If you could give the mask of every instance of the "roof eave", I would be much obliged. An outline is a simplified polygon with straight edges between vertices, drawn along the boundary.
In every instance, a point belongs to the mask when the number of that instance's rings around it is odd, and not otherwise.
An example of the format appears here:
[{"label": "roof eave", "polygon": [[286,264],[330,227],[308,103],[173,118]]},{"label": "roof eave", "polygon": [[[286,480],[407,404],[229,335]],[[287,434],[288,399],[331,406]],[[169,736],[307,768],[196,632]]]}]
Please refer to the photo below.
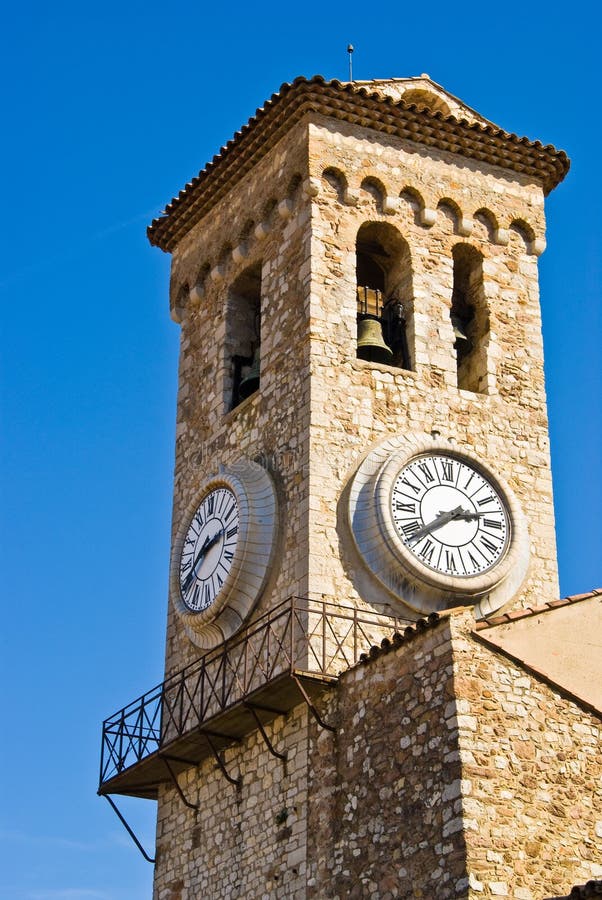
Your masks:
[{"label": "roof eave", "polygon": [[327,82],[319,75],[311,79],[299,78],[290,84],[284,84],[220,151],[206,167],[167,205],[165,214],[153,220],[147,231],[150,243],[168,252],[172,251],[179,241],[216,201],[271,149],[280,138],[307,113],[317,113],[441,150],[458,153],[465,157],[525,174],[539,181],[547,195],[565,176],[571,164],[563,151],[505,132],[493,125],[472,124],[387,97],[350,83]]}]

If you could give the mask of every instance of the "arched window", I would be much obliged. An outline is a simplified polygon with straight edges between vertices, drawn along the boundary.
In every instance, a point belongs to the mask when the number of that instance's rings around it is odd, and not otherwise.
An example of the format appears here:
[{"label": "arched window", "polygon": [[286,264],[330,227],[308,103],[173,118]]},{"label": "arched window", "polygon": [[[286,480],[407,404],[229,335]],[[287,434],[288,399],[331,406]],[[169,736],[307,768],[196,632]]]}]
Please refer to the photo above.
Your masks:
[{"label": "arched window", "polygon": [[465,244],[458,244],[453,249],[453,288],[450,315],[455,339],[454,346],[456,353],[458,388],[483,393],[487,387],[487,346],[489,331],[489,317],[484,295],[482,260],[482,255],[474,248]]},{"label": "arched window", "polygon": [[227,389],[231,396],[231,409],[235,407],[259,388],[260,374],[261,310],[261,263],[257,263],[243,271],[232,285],[229,293],[226,326],[226,351],[230,382]]},{"label": "arched window", "polygon": [[385,223],[372,222],[363,224],[357,233],[356,245],[357,318],[358,324],[357,358],[407,369],[411,369],[411,356],[408,344],[408,324],[413,307],[411,259],[407,243],[393,226]]}]

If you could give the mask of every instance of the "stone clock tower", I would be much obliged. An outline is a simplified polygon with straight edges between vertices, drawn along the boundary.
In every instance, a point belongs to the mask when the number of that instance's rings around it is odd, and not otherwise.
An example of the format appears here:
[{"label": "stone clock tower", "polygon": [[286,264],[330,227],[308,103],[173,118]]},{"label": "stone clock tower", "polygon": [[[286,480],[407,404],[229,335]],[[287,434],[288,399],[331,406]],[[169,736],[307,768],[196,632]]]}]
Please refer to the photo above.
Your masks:
[{"label": "stone clock tower", "polygon": [[594,806],[601,765],[595,751],[600,715],[595,652],[568,655],[561,635],[601,616],[598,592],[559,602],[536,259],[545,248],[544,199],[569,170],[565,154],[500,130],[426,77],[340,84],[316,78],[284,85],[150,226],[150,241],[172,255],[171,312],[181,331],[172,551],[165,682],[105,722],[100,792],[158,799],[155,900],[206,898],[441,898],[505,896],[530,900],[566,896],[575,884],[601,877],[602,812]]}]

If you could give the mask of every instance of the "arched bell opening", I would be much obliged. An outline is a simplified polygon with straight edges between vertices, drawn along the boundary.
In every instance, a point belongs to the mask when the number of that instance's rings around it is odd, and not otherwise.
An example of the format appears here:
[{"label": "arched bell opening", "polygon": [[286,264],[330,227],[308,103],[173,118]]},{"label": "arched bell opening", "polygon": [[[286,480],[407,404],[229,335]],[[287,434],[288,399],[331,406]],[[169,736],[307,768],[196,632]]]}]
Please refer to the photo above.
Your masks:
[{"label": "arched bell opening", "polygon": [[453,249],[453,287],[450,313],[456,356],[458,387],[473,392],[485,392],[487,380],[487,339],[489,332],[489,316],[484,294],[482,256],[475,248],[466,244],[458,244]]},{"label": "arched bell opening", "polygon": [[371,222],[363,224],[357,233],[356,245],[357,358],[407,369],[412,369],[408,337],[408,328],[413,309],[411,260],[407,243],[393,226],[386,223]]},{"label": "arched bell opening", "polygon": [[227,333],[226,346],[229,359],[229,368],[231,387],[231,408],[233,409],[245,399],[259,389],[260,379],[261,315],[261,263],[258,262],[244,270],[234,282],[229,292],[227,316]]}]

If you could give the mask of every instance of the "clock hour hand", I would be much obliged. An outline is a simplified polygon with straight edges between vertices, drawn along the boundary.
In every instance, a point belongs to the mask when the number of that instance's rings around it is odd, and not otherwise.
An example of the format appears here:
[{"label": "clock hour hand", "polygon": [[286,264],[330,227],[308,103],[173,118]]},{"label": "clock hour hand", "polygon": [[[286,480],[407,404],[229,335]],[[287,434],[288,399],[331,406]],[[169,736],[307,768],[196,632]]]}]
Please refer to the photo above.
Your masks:
[{"label": "clock hour hand", "polygon": [[198,553],[191,569],[182,586],[183,593],[186,594],[196,577],[196,571],[199,564],[205,557],[209,549],[215,545],[223,534],[225,528],[221,528],[212,538],[207,537]]},{"label": "clock hour hand", "polygon": [[217,543],[224,533],[225,529],[223,527],[217,531],[215,535],[204,545],[203,551],[203,555],[205,555],[209,549]]},{"label": "clock hour hand", "polygon": [[480,518],[489,514],[484,512],[472,511],[466,510],[459,508],[460,511],[452,518],[457,519],[461,519],[467,521],[471,521]]},{"label": "clock hour hand", "polygon": [[459,506],[454,509],[449,511],[443,511],[438,514],[434,520],[415,531],[408,540],[408,543],[413,543],[435,530],[447,524],[451,521],[466,516],[468,513]]}]

